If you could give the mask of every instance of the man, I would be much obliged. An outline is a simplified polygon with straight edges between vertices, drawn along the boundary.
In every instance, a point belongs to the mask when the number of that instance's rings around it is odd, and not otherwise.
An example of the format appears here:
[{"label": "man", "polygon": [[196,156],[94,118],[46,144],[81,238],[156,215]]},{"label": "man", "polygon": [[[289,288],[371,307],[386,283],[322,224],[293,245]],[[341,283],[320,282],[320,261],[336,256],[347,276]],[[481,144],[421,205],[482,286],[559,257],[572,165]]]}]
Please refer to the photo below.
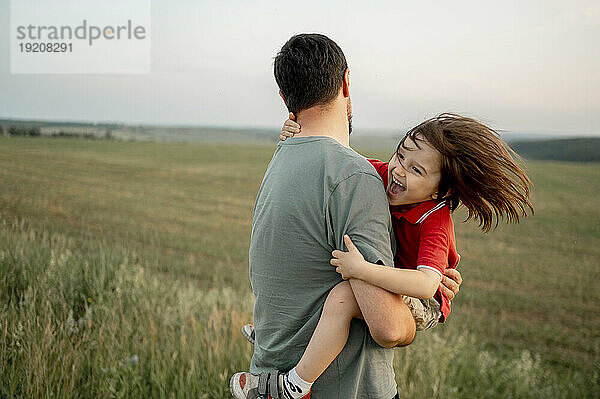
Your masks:
[{"label": "man", "polygon": [[349,147],[349,136],[351,129],[351,111],[349,74],[343,51],[330,39],[320,34],[301,34],[293,37],[285,44],[275,59],[274,71],[282,99],[302,127],[302,133],[279,144],[265,174],[255,203],[250,250],[250,279],[255,297],[254,315],[255,345],[249,373],[236,373],[230,381],[232,394],[239,398],[371,398],[392,399],[397,392],[392,366],[393,352],[387,348],[411,344],[415,334],[414,320],[402,297],[358,280],[349,281],[365,321],[353,319],[347,344],[343,350],[308,392],[299,392],[293,376],[275,371],[290,369],[298,362],[308,343],[319,319],[328,292],[342,280],[329,263],[333,249],[344,249],[343,236],[348,233],[365,258],[370,262],[393,265],[391,242],[391,226],[388,204],[381,179],[369,162]]}]

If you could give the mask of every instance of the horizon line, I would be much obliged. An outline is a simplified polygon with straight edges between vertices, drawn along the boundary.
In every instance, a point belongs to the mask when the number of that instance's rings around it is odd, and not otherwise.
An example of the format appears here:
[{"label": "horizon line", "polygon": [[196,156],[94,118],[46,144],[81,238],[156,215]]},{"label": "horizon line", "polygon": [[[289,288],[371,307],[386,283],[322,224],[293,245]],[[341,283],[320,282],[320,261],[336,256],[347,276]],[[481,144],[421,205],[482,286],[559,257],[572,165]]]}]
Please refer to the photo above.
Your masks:
[{"label": "horizon line", "polygon": [[[280,127],[266,126],[218,125],[200,124],[159,123],[155,124],[148,122],[128,122],[122,121],[100,120],[70,119],[49,119],[18,117],[0,116],[0,121],[31,122],[37,123],[74,124],[89,125],[93,126],[102,125],[114,125],[124,127],[153,127],[170,128],[199,129],[206,128],[222,130],[255,130],[278,131]],[[552,131],[518,131],[502,129],[495,129],[498,133],[513,135],[551,136],[570,137],[600,137],[600,132],[595,134],[591,133],[560,132]],[[374,128],[362,128],[359,126],[354,126],[356,133],[360,133],[357,128],[370,134],[386,136],[390,134],[395,134],[410,129]]]}]

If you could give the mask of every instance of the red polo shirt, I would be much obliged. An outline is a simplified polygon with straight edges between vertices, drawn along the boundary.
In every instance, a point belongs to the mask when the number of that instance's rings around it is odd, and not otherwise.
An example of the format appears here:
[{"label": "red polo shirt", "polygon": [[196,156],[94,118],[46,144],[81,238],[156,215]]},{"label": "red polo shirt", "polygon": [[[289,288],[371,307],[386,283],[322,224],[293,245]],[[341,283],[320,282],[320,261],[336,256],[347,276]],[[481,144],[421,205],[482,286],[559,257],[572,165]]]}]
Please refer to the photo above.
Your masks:
[{"label": "red polo shirt", "polygon": [[[390,211],[396,239],[397,247],[394,261],[397,268],[416,269],[426,268],[437,272],[442,276],[446,268],[456,268],[459,262],[460,257],[456,249],[454,229],[449,208],[444,201],[437,201],[431,200],[420,203],[412,209],[404,212],[400,211],[399,206],[390,205]],[[440,321],[444,322],[450,312],[450,301],[439,288],[434,296],[441,306],[442,316]],[[383,180],[385,187],[387,188],[388,163],[369,159]]]}]

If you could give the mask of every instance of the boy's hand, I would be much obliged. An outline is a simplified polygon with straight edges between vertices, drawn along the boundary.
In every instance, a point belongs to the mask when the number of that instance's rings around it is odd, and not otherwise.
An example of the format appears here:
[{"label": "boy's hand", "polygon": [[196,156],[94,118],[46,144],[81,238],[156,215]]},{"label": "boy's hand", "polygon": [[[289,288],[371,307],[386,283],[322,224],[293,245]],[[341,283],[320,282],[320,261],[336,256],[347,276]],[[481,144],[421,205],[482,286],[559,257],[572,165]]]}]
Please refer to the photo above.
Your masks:
[{"label": "boy's hand", "polygon": [[292,137],[296,134],[300,133],[301,129],[300,125],[295,122],[296,118],[294,114],[290,112],[288,119],[284,123],[280,137],[280,141],[285,141],[288,137]]},{"label": "boy's hand", "polygon": [[340,273],[343,279],[355,278],[360,279],[362,272],[367,265],[362,255],[353,243],[348,235],[344,235],[344,242],[348,248],[348,252],[336,250],[331,253],[333,257],[330,261],[331,265],[336,266],[336,272]]}]

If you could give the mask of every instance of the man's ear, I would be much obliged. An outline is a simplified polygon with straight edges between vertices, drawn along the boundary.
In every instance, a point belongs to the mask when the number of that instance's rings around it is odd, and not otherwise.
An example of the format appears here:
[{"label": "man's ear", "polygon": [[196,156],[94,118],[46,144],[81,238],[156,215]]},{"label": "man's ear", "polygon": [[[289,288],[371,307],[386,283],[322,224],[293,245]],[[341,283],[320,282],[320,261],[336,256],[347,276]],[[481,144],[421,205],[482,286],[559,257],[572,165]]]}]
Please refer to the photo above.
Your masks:
[{"label": "man's ear", "polygon": [[349,91],[350,87],[349,69],[347,68],[344,74],[343,81],[342,92],[343,90],[343,96],[346,98],[350,96],[350,95]]},{"label": "man's ear", "polygon": [[279,89],[279,94],[283,101],[287,108],[287,102],[285,97],[282,91],[280,90]]}]

